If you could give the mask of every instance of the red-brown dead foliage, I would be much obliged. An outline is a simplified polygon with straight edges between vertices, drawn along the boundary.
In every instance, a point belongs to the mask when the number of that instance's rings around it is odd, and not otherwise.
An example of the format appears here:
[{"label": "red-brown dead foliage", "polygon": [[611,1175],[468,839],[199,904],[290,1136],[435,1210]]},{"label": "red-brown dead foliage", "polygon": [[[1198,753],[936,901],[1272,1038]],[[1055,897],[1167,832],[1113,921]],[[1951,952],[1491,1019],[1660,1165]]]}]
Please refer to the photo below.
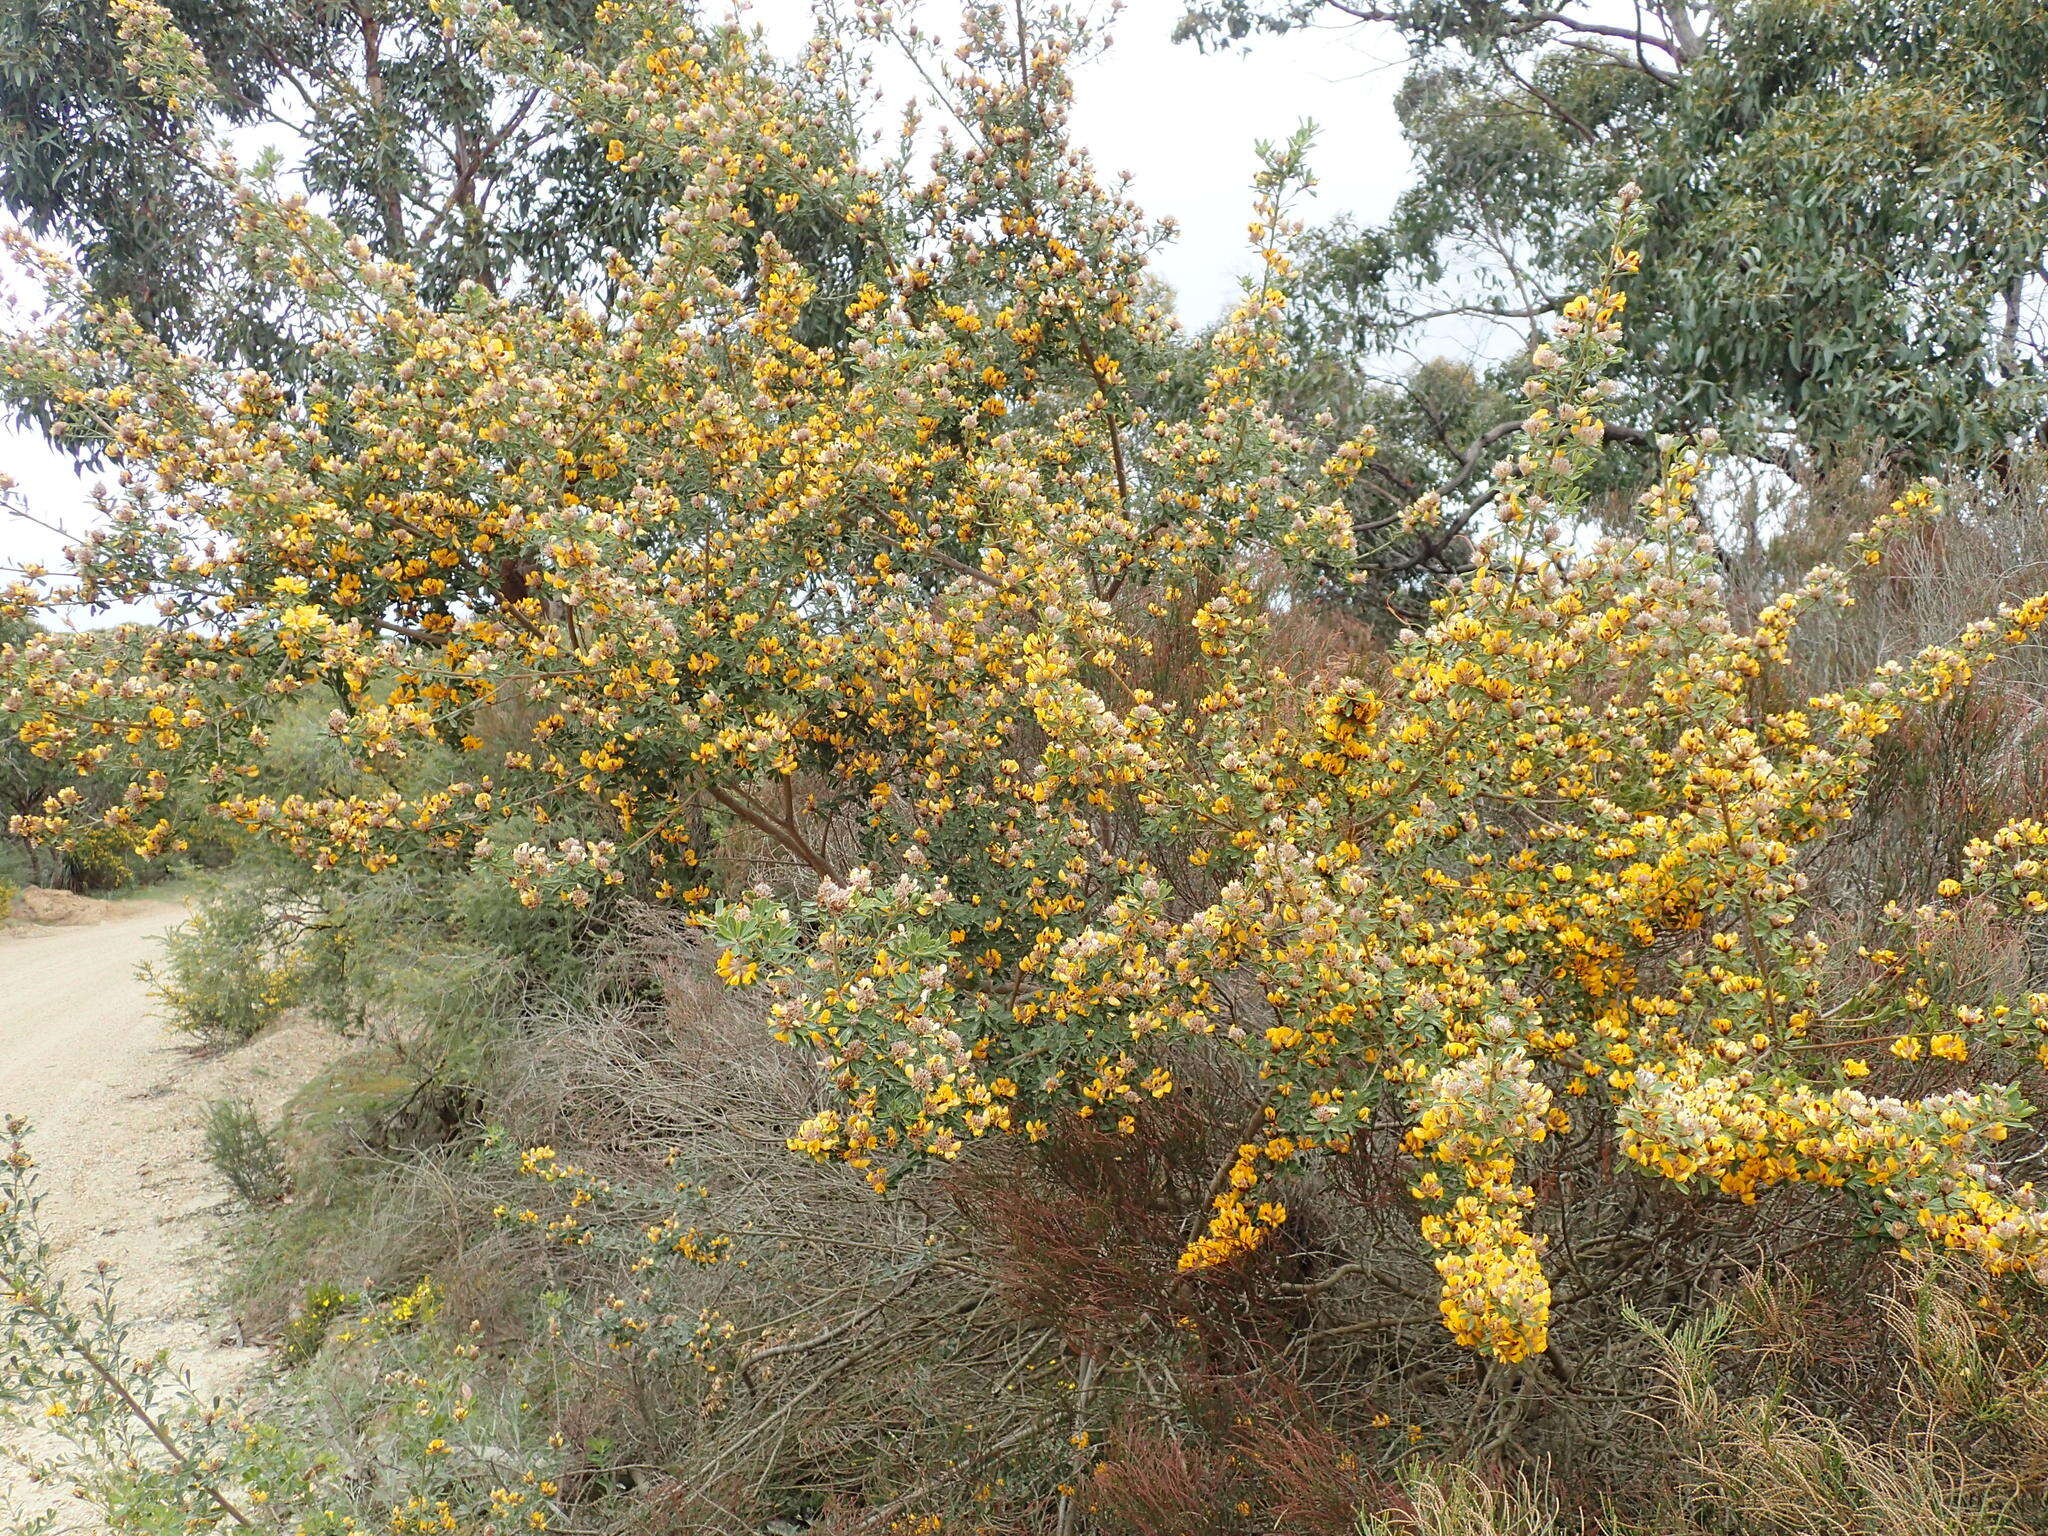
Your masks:
[{"label": "red-brown dead foliage", "polygon": [[1147,1536],[1352,1536],[1361,1508],[1385,1506],[1388,1493],[1362,1467],[1356,1451],[1332,1429],[1300,1385],[1278,1370],[1270,1369],[1193,1392],[1186,1424],[1169,1427],[1132,1421],[1119,1430],[1093,1478],[1094,1509],[1107,1530]]},{"label": "red-brown dead foliage", "polygon": [[1262,1528],[1279,1536],[1352,1536],[1360,1509],[1375,1499],[1375,1480],[1365,1473],[1355,1450],[1333,1430],[1300,1385],[1277,1373],[1268,1373],[1255,1389],[1239,1388],[1230,1436],[1240,1459],[1257,1476]]},{"label": "red-brown dead foliage", "polygon": [[1207,1216],[1216,1172],[1228,1155],[1227,1138],[1172,1098],[1145,1107],[1127,1133],[1100,1118],[1069,1120],[1037,1146],[996,1147],[948,1180],[948,1194],[990,1263],[1000,1289],[1023,1315],[1059,1329],[1084,1349],[1144,1330],[1165,1330],[1198,1346],[1218,1369],[1242,1369],[1268,1355],[1297,1306],[1280,1288],[1301,1278],[1300,1242],[1312,1223],[1305,1214],[1271,1244],[1231,1265],[1193,1272],[1178,1268],[1179,1254]]},{"label": "red-brown dead foliage", "polygon": [[1091,1486],[1094,1513],[1104,1530],[1132,1536],[1241,1536],[1253,1529],[1242,1470],[1228,1450],[1199,1437],[1152,1426],[1132,1426],[1117,1435],[1110,1456],[1096,1467]]}]

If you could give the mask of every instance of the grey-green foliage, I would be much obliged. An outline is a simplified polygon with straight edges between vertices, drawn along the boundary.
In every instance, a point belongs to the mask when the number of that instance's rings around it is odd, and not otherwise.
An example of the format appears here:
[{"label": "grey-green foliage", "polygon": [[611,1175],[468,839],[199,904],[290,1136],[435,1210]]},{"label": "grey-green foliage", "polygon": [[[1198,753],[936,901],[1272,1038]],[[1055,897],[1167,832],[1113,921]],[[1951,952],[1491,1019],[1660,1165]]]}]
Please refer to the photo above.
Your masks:
[{"label": "grey-green foliage", "polygon": [[[546,836],[538,821],[514,817],[506,821],[495,856],[476,863],[465,850],[427,849],[404,865],[371,870],[351,860],[317,871],[289,849],[254,833],[237,834],[234,860],[196,908],[193,920],[172,935],[151,975],[177,1023],[220,1040],[245,1038],[292,1005],[341,1033],[357,1033],[374,1023],[461,1039],[519,989],[567,982],[583,962],[585,942],[606,920],[605,908],[582,912],[560,904],[522,907],[503,866],[520,841]],[[392,785],[352,764],[325,719],[331,698],[299,698],[281,708],[253,752],[280,793],[315,797],[375,793]],[[402,788],[445,782],[456,773],[454,752],[428,744],[391,771]],[[219,827],[224,819],[205,809],[218,791],[196,784],[179,814],[196,827]],[[554,832],[585,830],[574,816],[553,821]]]},{"label": "grey-green foliage", "polygon": [[160,958],[143,966],[143,977],[171,1024],[212,1044],[234,1044],[252,1038],[299,1000],[305,963],[299,947],[304,925],[278,912],[269,891],[254,887],[228,886],[201,899],[191,917],[166,937]]},{"label": "grey-green foliage", "polygon": [[[41,1196],[23,1120],[11,1119],[0,1138],[0,1441],[36,1483],[67,1490],[98,1516],[92,1527],[142,1536],[179,1536],[222,1531],[292,1531],[301,1536],[351,1536],[403,1527],[407,1512],[434,1508],[465,1530],[504,1529],[508,1506],[535,1528],[559,1529],[563,1439],[545,1445],[525,1401],[534,1395],[530,1383],[475,1369],[466,1352],[421,1323],[431,1308],[432,1286],[422,1281],[404,1318],[397,1307],[371,1308],[362,1325],[379,1333],[397,1372],[354,1372],[346,1407],[350,1424],[376,1425],[376,1479],[334,1451],[332,1436],[299,1422],[288,1402],[266,1402],[264,1413],[196,1391],[164,1351],[145,1348],[116,1292],[117,1278],[104,1264],[81,1282],[64,1277],[38,1218]],[[359,1297],[316,1295],[322,1326]],[[41,1536],[60,1527],[54,1511],[12,1529]]]},{"label": "grey-green foliage", "polygon": [[1630,323],[1647,427],[1719,422],[1759,451],[1786,428],[1800,458],[1877,444],[1916,464],[1956,451],[1993,452],[2041,422],[2043,338],[2035,326],[2048,234],[2048,32],[2038,0],[1660,0],[1620,8],[1578,0],[1391,0],[1379,5],[1220,0],[1192,11],[1183,29],[1211,43],[1302,24],[1362,17],[1392,26],[1413,51],[1397,105],[1420,175],[1384,224],[1330,226],[1317,265],[1321,328],[1370,351],[1439,310],[1523,323],[1558,307],[1602,240],[1597,209],[1630,179],[1646,190],[1651,217]]},{"label": "grey-green foliage", "polygon": [[250,1206],[259,1208],[277,1204],[290,1193],[290,1182],[282,1150],[252,1105],[245,1098],[214,1101],[209,1107],[203,1130],[204,1147],[209,1161],[236,1193]]}]

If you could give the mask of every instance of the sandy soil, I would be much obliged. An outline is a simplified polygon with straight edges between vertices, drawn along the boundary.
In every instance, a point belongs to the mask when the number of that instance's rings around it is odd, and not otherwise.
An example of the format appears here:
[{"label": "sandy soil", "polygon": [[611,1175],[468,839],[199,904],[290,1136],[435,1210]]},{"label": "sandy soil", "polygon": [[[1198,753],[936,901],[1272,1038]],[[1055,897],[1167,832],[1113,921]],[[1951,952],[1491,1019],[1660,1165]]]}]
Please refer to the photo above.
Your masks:
[{"label": "sandy soil", "polygon": [[[264,1359],[211,1300],[218,1228],[234,1198],[203,1157],[200,1127],[210,1101],[246,1095],[268,1118],[304,1079],[318,1033],[309,1026],[284,1026],[233,1052],[207,1056],[158,1020],[136,968],[155,953],[158,937],[183,914],[175,903],[135,901],[91,904],[96,910],[68,914],[62,926],[11,923],[0,929],[0,1115],[25,1114],[35,1123],[31,1144],[47,1193],[42,1215],[64,1271],[79,1275],[104,1259],[121,1278],[120,1297],[143,1349],[165,1348],[203,1395],[225,1394],[247,1382]],[[9,1529],[9,1495],[24,1509],[49,1508],[47,1495],[22,1481],[8,1457],[0,1454],[0,1531]],[[65,1529],[83,1533],[100,1529],[80,1505],[66,1504]]]}]

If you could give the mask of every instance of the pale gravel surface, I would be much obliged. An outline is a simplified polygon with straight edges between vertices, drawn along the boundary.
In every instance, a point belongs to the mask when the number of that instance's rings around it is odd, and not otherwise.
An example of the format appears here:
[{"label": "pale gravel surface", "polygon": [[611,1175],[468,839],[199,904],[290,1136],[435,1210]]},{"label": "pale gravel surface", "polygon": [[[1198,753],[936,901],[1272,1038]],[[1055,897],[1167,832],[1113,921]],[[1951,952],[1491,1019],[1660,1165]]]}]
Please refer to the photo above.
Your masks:
[{"label": "pale gravel surface", "polygon": [[[201,1123],[210,1100],[246,1095],[268,1119],[312,1071],[321,1036],[309,1025],[286,1025],[229,1054],[204,1055],[160,1020],[136,971],[184,909],[168,902],[98,903],[100,920],[86,925],[0,927],[0,1115],[25,1114],[35,1123],[31,1148],[47,1191],[42,1217],[64,1273],[80,1276],[104,1260],[120,1278],[119,1296],[143,1350],[164,1348],[205,1396],[245,1389],[258,1372],[264,1353],[241,1342],[234,1322],[212,1302],[220,1228],[234,1198],[202,1156]],[[9,1457],[0,1454],[0,1531],[11,1530],[9,1498],[25,1509],[48,1508],[49,1493],[26,1483]],[[65,1529],[86,1534],[101,1529],[81,1504],[65,1500]],[[0,1425],[0,1448],[16,1431]]]}]

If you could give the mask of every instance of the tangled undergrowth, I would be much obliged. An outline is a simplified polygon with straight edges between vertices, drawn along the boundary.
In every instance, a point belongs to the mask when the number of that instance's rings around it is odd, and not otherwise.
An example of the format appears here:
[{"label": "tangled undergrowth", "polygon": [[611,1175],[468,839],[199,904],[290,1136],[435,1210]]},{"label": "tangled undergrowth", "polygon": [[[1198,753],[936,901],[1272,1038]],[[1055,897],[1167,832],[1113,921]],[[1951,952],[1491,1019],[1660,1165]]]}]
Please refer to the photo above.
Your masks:
[{"label": "tangled undergrowth", "polygon": [[[783,67],[742,33],[619,5],[610,56],[565,58],[509,10],[451,8],[449,23],[669,191],[660,256],[554,308],[469,288],[445,311],[293,198],[235,179],[249,261],[317,342],[303,389],[176,354],[23,241],[58,318],[0,346],[0,383],[55,406],[123,470],[110,526],[16,607],[148,598],[160,626],[27,635],[0,653],[19,739],[36,758],[125,794],[54,793],[15,824],[26,835],[175,846],[195,797],[239,830],[246,878],[173,953],[168,997],[202,1033],[243,1036],[301,997],[359,1038],[277,1128],[236,1128],[268,1151],[242,1300],[295,1372],[273,1405],[202,1408],[122,1350],[118,1310],[54,1277],[22,1146],[0,1206],[15,1404],[75,1433],[70,1471],[131,1529],[913,1532],[1700,1531],[2042,1528],[2036,1367],[2048,1243],[2033,1112],[2048,1061],[2048,827],[2034,774],[1971,782],[1930,866],[1866,830],[1870,797],[1920,794],[1889,745],[1973,709],[2038,730],[2039,696],[1986,681],[2036,664],[2048,595],[2025,562],[1945,631],[1865,658],[1858,623],[1937,536],[1943,492],[1909,484],[1805,576],[1731,562],[1703,509],[1713,441],[1665,441],[1632,509],[1594,505],[1627,403],[1613,379],[1641,208],[1622,190],[1608,269],[1529,356],[1526,417],[1492,469],[1489,528],[1418,628],[1378,648],[1316,598],[1368,571],[1351,504],[1372,443],[1323,440],[1278,411],[1300,140],[1270,154],[1245,302],[1209,335],[1184,339],[1145,273],[1146,227],[1067,144],[1069,17],[972,7],[960,61],[925,60],[958,117],[922,179],[863,139],[847,38]],[[165,15],[129,6],[147,78],[204,91]]]}]

